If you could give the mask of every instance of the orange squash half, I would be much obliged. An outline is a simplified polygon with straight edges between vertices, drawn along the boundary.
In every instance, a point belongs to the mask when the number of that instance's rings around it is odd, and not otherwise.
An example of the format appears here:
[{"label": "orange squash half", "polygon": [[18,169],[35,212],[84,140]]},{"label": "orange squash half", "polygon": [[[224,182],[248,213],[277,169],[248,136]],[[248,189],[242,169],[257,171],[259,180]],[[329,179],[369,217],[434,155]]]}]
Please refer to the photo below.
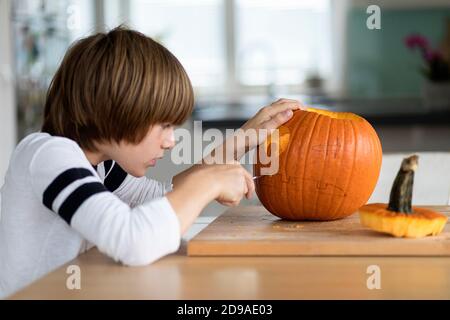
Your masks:
[{"label": "orange squash half", "polygon": [[376,231],[390,234],[396,237],[417,238],[436,235],[440,233],[444,228],[448,219],[447,216],[429,209],[416,207],[412,207],[412,199],[414,175],[416,169],[418,165],[418,156],[414,155],[404,159],[393,183],[390,195],[389,203],[385,204],[377,203],[364,205],[359,210],[361,224]]}]

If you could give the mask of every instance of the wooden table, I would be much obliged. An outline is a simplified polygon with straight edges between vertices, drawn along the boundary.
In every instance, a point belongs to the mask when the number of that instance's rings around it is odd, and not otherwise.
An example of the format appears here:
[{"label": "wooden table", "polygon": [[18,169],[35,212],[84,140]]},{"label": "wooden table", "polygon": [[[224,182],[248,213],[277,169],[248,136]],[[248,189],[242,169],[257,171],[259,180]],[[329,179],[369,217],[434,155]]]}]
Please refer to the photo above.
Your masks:
[{"label": "wooden table", "polygon": [[[185,238],[179,251],[148,266],[131,268],[117,264],[94,248],[12,296],[11,299],[450,299],[450,257],[186,257],[186,241],[209,223],[211,219],[200,218]],[[66,272],[69,265],[78,265],[81,270],[81,290],[70,290],[65,286],[68,276]],[[367,268],[372,265],[379,266],[381,273],[381,289],[367,289],[367,279],[371,276],[367,272]]]}]

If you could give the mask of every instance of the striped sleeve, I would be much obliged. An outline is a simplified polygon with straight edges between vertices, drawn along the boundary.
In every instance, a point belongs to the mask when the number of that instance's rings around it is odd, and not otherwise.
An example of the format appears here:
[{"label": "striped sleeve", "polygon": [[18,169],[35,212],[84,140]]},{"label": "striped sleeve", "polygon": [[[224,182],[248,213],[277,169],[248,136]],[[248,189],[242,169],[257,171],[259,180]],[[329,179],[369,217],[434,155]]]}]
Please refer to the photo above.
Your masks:
[{"label": "striped sleeve", "polygon": [[45,189],[42,196],[42,202],[46,207],[59,215],[69,224],[75,212],[82,203],[95,194],[108,191],[105,187],[98,179],[91,170],[81,167],[67,169],[55,177]]},{"label": "striped sleeve", "polygon": [[114,259],[128,265],[142,265],[150,263],[178,249],[180,242],[180,228],[177,216],[166,197],[158,198],[132,208],[109,190],[107,185],[103,184],[99,176],[77,145],[56,140],[45,144],[34,154],[29,166],[29,173],[31,180],[31,187],[42,204],[65,221],[86,239],[97,246],[100,250]]}]

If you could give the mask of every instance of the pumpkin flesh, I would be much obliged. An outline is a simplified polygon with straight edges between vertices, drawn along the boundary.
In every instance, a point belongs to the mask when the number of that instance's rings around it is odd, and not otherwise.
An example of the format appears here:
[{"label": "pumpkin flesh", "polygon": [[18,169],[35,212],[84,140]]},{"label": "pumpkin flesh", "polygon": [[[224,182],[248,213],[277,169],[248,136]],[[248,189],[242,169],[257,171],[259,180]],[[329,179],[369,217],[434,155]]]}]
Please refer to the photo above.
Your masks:
[{"label": "pumpkin flesh", "polygon": [[447,222],[447,217],[434,211],[424,208],[413,207],[413,210],[410,214],[394,212],[387,209],[387,204],[378,203],[374,204],[368,204],[359,209],[360,219],[362,225],[379,232],[390,234],[396,237],[419,238],[431,235],[436,235],[441,233]]}]

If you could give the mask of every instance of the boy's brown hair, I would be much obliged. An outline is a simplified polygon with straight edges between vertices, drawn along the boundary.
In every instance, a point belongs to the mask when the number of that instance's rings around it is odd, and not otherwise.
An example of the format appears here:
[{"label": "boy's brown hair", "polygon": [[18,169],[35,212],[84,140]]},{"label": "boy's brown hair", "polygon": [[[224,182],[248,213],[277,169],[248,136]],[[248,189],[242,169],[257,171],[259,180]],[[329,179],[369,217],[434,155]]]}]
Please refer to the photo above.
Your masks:
[{"label": "boy's brown hair", "polygon": [[170,123],[176,125],[183,123],[192,112],[194,96],[190,81],[183,67],[176,57],[161,45],[145,35],[119,26],[107,33],[99,33],[78,41],[67,52],[49,87],[45,107],[42,131],[53,135],[67,137],[77,142],[81,148],[91,151],[96,151],[95,142],[118,142],[123,140],[133,143],[138,143],[144,138],[151,125],[158,123]]}]

